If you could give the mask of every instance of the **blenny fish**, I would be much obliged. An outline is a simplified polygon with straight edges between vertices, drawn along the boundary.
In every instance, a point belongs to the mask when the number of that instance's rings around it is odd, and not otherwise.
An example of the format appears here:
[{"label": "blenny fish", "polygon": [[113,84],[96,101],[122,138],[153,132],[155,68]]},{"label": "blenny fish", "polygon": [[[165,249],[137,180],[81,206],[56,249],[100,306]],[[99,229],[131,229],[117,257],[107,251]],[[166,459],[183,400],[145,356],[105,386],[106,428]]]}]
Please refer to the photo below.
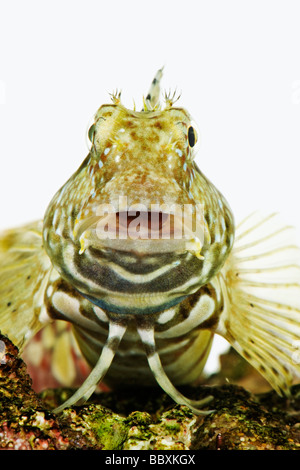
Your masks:
[{"label": "blenny fish", "polygon": [[54,196],[47,209],[43,220],[3,232],[0,238],[0,328],[21,350],[37,332],[51,322],[60,321],[70,324],[82,354],[92,369],[89,375],[71,398],[57,408],[56,412],[88,400],[102,379],[110,386],[159,384],[178,404],[187,405],[195,414],[206,414],[212,411],[206,409],[211,397],[197,401],[191,400],[180,393],[177,386],[195,383],[200,376],[210,351],[214,334],[221,335],[251,364],[260,372],[280,395],[289,395],[290,385],[300,373],[299,361],[295,360],[300,336],[300,252],[295,231],[281,223],[277,214],[263,216],[255,212],[237,226],[227,200],[201,171],[195,162],[198,133],[190,114],[184,109],[176,106],[176,94],[165,94],[164,104],[160,104],[160,83],[163,70],[158,70],[140,111],[128,109],[121,103],[121,93],[114,93],[110,104],[102,105],[96,113],[88,132],[90,147],[88,155],[78,169]]}]

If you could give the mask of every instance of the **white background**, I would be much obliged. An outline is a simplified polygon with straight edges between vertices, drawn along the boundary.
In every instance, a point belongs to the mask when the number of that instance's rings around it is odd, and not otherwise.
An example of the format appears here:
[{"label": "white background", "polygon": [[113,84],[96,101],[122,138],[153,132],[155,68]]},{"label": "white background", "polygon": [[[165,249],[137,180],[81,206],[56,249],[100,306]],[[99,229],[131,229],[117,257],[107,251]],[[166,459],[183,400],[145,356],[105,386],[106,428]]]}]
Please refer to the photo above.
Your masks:
[{"label": "white background", "polygon": [[202,138],[197,160],[200,168],[226,196],[238,221],[256,209],[281,212],[285,220],[300,229],[299,199],[300,121],[300,2],[289,0],[225,0],[153,0],[149,1],[43,0],[0,0],[0,229],[41,218],[53,194],[77,168],[87,153],[85,133],[90,119],[101,104],[109,101],[108,93],[121,88],[124,104],[132,108],[133,99],[139,108],[157,69],[164,65],[163,89],[177,89],[183,93],[179,104],[188,109],[197,123]]}]

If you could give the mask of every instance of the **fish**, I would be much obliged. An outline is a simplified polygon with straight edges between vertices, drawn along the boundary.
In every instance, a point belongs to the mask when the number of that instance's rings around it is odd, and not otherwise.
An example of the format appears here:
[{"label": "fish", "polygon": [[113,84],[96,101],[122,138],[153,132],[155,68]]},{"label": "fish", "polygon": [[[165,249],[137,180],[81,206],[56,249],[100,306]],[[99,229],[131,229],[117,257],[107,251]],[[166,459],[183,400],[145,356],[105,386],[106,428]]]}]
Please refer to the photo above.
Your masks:
[{"label": "fish", "polygon": [[199,141],[197,126],[187,110],[177,105],[179,97],[175,92],[161,93],[162,68],[156,74],[139,110],[125,108],[118,91],[111,94],[111,102],[100,107],[95,114],[88,131],[89,151],[82,164],[52,198],[42,220],[4,231],[0,236],[0,331],[12,340],[22,352],[39,330],[56,323],[70,326],[79,350],[92,370],[74,394],[54,411],[60,414],[65,408],[85,403],[103,380],[111,387],[159,385],[177,404],[187,406],[198,416],[213,412],[208,408],[212,396],[195,401],[183,395],[177,387],[198,382],[208,357],[215,335],[220,335],[266,379],[280,396],[289,396],[292,383],[300,374],[298,355],[300,332],[300,254],[296,230],[282,222],[279,214],[262,214],[257,210],[237,224],[227,200],[198,167],[195,158]]}]

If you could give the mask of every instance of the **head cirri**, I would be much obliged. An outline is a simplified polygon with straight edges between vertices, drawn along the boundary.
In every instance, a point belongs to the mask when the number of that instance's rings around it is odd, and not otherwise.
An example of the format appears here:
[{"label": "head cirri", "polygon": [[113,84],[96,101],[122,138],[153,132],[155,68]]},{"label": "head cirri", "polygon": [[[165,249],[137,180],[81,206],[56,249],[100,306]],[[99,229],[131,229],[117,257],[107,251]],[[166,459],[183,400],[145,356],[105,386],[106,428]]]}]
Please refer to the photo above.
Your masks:
[{"label": "head cirri", "polygon": [[159,71],[146,97],[142,111],[130,110],[122,105],[119,94],[112,95],[112,103],[100,107],[89,130],[90,152],[80,167],[56,194],[47,209],[44,220],[44,244],[54,266],[64,278],[84,296],[103,309],[120,314],[149,314],[159,312],[178,303],[204,285],[224,264],[233,244],[233,218],[229,207],[223,196],[200,171],[194,161],[195,151],[198,135],[191,117],[187,111],[174,105],[174,97],[166,97],[165,107],[160,106],[158,99],[161,71]]}]

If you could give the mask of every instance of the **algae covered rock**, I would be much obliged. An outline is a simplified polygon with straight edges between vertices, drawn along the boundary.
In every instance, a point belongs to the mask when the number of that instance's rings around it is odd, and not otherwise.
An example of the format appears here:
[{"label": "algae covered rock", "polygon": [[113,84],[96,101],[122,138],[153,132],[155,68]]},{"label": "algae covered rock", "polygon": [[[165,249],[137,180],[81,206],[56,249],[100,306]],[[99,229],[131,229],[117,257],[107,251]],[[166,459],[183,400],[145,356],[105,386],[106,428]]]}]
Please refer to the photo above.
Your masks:
[{"label": "algae covered rock", "polygon": [[52,412],[53,408],[67,399],[75,391],[68,389],[49,389],[38,395],[32,388],[32,382],[27,372],[26,365],[20,357],[17,349],[5,336],[0,336],[0,448],[7,449],[71,450],[75,449],[120,450],[162,450],[167,451],[232,449],[300,449],[300,385],[295,385],[292,389],[292,398],[288,400],[277,396],[274,392],[259,394],[251,393],[239,386],[226,384],[210,386],[186,387],[182,390],[184,394],[195,399],[201,399],[209,394],[215,397],[209,406],[216,411],[207,416],[196,416],[187,407],[176,405],[160,388],[137,388],[94,394],[89,402],[82,406],[66,409],[58,416]]}]

